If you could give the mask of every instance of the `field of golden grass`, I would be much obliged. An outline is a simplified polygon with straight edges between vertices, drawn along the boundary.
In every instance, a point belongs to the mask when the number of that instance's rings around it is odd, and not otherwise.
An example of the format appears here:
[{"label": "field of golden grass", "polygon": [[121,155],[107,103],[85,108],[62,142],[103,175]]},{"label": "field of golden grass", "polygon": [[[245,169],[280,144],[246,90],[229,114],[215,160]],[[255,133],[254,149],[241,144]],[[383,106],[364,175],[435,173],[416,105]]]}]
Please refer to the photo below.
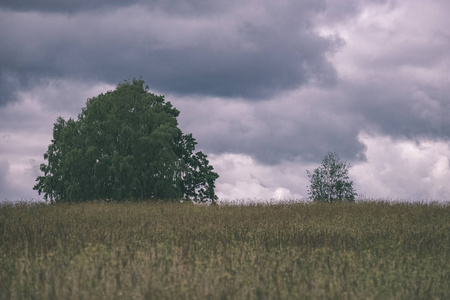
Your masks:
[{"label": "field of golden grass", "polygon": [[65,204],[0,205],[0,299],[450,299],[450,206],[372,202],[348,204],[342,203],[330,204],[304,203],[276,205],[230,206],[205,206],[186,203],[163,203],[141,202],[111,203],[98,202],[94,203]]}]

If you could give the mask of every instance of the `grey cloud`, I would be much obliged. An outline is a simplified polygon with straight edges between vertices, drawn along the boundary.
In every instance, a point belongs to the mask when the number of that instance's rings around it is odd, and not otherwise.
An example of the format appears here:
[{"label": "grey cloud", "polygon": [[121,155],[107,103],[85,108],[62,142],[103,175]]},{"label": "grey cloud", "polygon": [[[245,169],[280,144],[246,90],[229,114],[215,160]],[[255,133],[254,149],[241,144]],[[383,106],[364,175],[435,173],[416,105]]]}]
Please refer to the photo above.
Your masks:
[{"label": "grey cloud", "polygon": [[226,11],[232,11],[238,9],[245,14],[249,13],[246,9],[250,6],[253,10],[257,10],[263,7],[269,7],[273,11],[279,10],[280,6],[282,8],[294,9],[298,17],[312,10],[323,10],[325,5],[325,0],[313,0],[287,1],[283,3],[264,0],[256,2],[236,0],[222,1],[198,0],[173,0],[169,1],[163,0],[80,0],[76,1],[64,0],[1,0],[0,7],[11,11],[34,12],[40,12],[61,13],[74,14],[81,13],[92,10],[101,10],[105,11],[138,5],[146,8],[152,11],[160,11],[172,15],[203,16],[219,15]]},{"label": "grey cloud", "polygon": [[6,104],[14,101],[18,98],[16,94],[22,85],[18,82],[18,77],[13,75],[8,72],[4,70],[0,70],[0,88],[1,92],[0,97],[0,107]]},{"label": "grey cloud", "polygon": [[21,166],[22,161],[13,161],[5,159],[0,159],[0,204],[5,201],[12,201],[12,202],[23,199],[31,199],[38,200],[39,198],[36,192],[32,190],[38,170],[38,166],[34,160],[29,160],[26,162],[27,168],[23,172],[15,170],[13,169]]},{"label": "grey cloud", "polygon": [[3,0],[0,2],[0,6],[11,10],[22,11],[35,11],[58,12],[74,12],[100,8],[105,7],[112,7],[136,3],[140,1],[128,0],[130,1],[118,0],[79,0],[75,1],[65,0]]},{"label": "grey cloud", "polygon": [[174,0],[170,1],[160,0],[79,0],[75,1],[67,0],[2,0],[0,3],[0,8],[16,11],[28,12],[32,11],[56,13],[61,13],[74,14],[91,10],[111,10],[134,5],[143,5],[151,9],[156,10],[168,11],[174,14],[181,14],[198,15],[208,13],[212,13],[217,10],[223,10],[230,6],[240,2],[234,1],[225,1],[189,0]]},{"label": "grey cloud", "polygon": [[9,188],[7,181],[6,181],[9,170],[9,165],[8,161],[2,159],[1,161],[0,159],[0,202],[5,199],[9,197],[10,197],[10,193]]},{"label": "grey cloud", "polygon": [[366,131],[371,131],[401,139],[418,139],[422,138],[433,139],[449,140],[450,136],[450,102],[449,96],[450,89],[447,87],[442,87],[437,90],[432,87],[424,85],[420,85],[412,86],[400,80],[391,82],[387,81],[379,82],[375,81],[356,84],[354,82],[350,87],[346,87],[348,97],[353,100],[352,106],[355,112],[359,114],[364,115]]},{"label": "grey cloud", "polygon": [[396,0],[326,0],[326,9],[323,10],[320,17],[321,21],[329,24],[333,24],[338,23],[353,17],[358,14],[365,8],[369,5],[387,5],[391,8],[395,7],[396,3]]},{"label": "grey cloud", "polygon": [[[336,40],[319,36],[312,29],[314,17],[323,7],[313,1],[303,1],[298,3],[289,1],[287,5],[273,5],[268,2],[258,5],[245,2],[241,12],[236,8],[223,11],[214,11],[217,15],[198,18],[190,15],[172,15],[163,10],[155,12],[143,6],[132,6],[113,11],[80,13],[69,17],[61,14],[21,13],[0,11],[0,32],[2,47],[0,51],[2,75],[0,81],[2,87],[10,87],[10,93],[2,97],[0,105],[12,101],[14,87],[9,81],[18,82],[22,90],[40,83],[42,79],[63,78],[90,81],[98,80],[115,83],[130,77],[141,76],[148,81],[151,87],[163,92],[173,92],[181,94],[197,94],[258,99],[267,99],[276,92],[295,88],[308,84],[331,86],[336,82],[336,71],[325,55],[335,49]],[[256,8],[260,8],[259,13],[251,13]]]},{"label": "grey cloud", "polygon": [[316,92],[312,89],[305,89],[292,93],[281,93],[275,98],[262,103],[235,102],[231,104],[226,101],[217,100],[191,101],[181,102],[181,123],[198,138],[200,146],[213,153],[246,153],[266,164],[277,164],[281,161],[291,161],[299,159],[306,162],[319,162],[328,151],[337,151],[341,157],[354,163],[358,163],[366,160],[366,145],[359,138],[359,133],[388,136],[398,140],[423,140],[450,141],[450,88],[444,82],[436,86],[398,75],[396,76],[381,76],[350,81],[341,80],[336,87],[327,91]]},{"label": "grey cloud", "polygon": [[345,28],[347,41],[342,53],[337,54],[341,60],[340,65],[343,66],[342,76],[335,90],[342,95],[346,107],[350,113],[361,118],[361,131],[389,136],[397,140],[434,140],[449,141],[450,133],[450,81],[449,56],[450,40],[448,36],[449,20],[445,12],[450,6],[449,2],[437,0],[429,3],[411,0],[408,4],[396,1],[379,1],[382,7],[371,7],[366,5],[378,1],[365,1],[362,7],[366,7],[369,16],[340,24]]},{"label": "grey cloud", "polygon": [[[123,79],[141,75],[151,87],[161,93],[177,96],[190,94],[192,100],[206,95],[250,100],[263,99],[277,104],[281,107],[258,106],[251,109],[252,116],[229,111],[230,116],[218,113],[204,112],[228,120],[222,123],[212,120],[213,125],[207,129],[195,128],[205,148],[213,152],[237,152],[252,153],[262,161],[273,164],[278,160],[300,158],[317,162],[328,150],[337,150],[345,159],[364,159],[364,145],[357,139],[360,130],[372,130],[401,138],[437,137],[449,136],[448,110],[448,88],[435,88],[406,79],[387,76],[390,66],[426,65],[430,63],[425,57],[426,47],[418,47],[422,54],[410,54],[402,48],[394,52],[384,51],[383,55],[357,63],[369,73],[379,69],[378,81],[363,73],[360,81],[338,80],[335,69],[325,56],[343,44],[337,39],[321,37],[313,31],[316,16],[323,14],[330,16],[330,22],[344,19],[357,13],[367,4],[395,4],[391,1],[374,0],[370,1],[288,1],[281,4],[268,1],[257,4],[250,2],[232,2],[226,10],[217,2],[204,9],[214,13],[214,17],[205,13],[201,18],[189,11],[203,2],[152,2],[160,8],[153,10],[144,5],[124,6],[117,10],[81,12],[69,17],[62,14],[0,12],[0,35],[4,46],[0,50],[2,73],[0,84],[7,92],[0,102],[4,104],[11,100],[18,88],[30,89],[53,78],[62,78],[68,80],[116,83]],[[329,88],[332,92],[328,95],[310,99],[300,98],[288,104],[274,97],[286,91],[312,85]],[[441,62],[446,53],[444,44],[431,44],[433,62]],[[197,115],[192,103],[183,111]],[[290,110],[298,111],[298,116],[284,117]],[[61,107],[54,98],[46,100],[56,107]],[[74,92],[68,88],[67,99],[72,99]],[[333,105],[334,101],[341,101],[339,105]]]},{"label": "grey cloud", "polygon": [[358,134],[361,129],[360,117],[340,107],[341,103],[334,103],[333,99],[305,93],[298,95],[285,95],[275,100],[261,103],[235,102],[207,99],[201,101],[183,100],[179,99],[172,102],[181,110],[180,121],[183,131],[192,132],[199,143],[199,147],[208,153],[244,153],[250,155],[264,164],[275,165],[283,161],[289,161],[300,160],[306,162],[320,162],[328,151],[338,151],[342,158],[356,162],[365,160],[365,145],[358,140]]}]

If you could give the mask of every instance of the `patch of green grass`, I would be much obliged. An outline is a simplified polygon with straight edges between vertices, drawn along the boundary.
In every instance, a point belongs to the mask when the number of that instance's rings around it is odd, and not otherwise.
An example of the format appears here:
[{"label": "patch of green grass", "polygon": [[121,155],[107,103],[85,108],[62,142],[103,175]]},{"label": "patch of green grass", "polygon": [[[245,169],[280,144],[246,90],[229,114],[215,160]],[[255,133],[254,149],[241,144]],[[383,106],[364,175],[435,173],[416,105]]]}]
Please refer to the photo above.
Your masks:
[{"label": "patch of green grass", "polygon": [[450,206],[407,204],[369,203],[303,204],[252,206],[199,206],[188,203],[99,203],[5,206],[0,206],[0,299],[286,299],[450,299]]}]

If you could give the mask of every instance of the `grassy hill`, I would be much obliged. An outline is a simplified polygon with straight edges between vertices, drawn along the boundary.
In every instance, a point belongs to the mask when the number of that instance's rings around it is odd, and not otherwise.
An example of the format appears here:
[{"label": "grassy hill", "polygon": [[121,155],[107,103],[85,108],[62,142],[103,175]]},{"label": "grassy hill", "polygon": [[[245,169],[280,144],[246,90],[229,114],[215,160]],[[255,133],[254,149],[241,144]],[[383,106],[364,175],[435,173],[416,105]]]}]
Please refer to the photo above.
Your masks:
[{"label": "grassy hill", "polygon": [[450,299],[450,206],[378,203],[374,202],[349,204],[302,204],[251,206],[199,206],[188,203],[100,203],[0,206],[0,299],[334,299]]}]

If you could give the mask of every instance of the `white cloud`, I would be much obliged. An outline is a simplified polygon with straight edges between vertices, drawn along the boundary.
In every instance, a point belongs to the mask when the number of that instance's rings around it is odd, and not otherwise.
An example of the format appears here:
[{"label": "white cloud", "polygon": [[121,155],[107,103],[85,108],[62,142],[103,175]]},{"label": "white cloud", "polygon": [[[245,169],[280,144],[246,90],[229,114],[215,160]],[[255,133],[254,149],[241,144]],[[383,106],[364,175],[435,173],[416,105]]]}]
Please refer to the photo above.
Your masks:
[{"label": "white cloud", "polygon": [[249,156],[241,154],[227,154],[218,155],[210,155],[209,159],[215,170],[220,176],[216,183],[216,191],[220,201],[233,201],[242,199],[251,201],[286,200],[297,199],[297,200],[306,198],[305,192],[306,186],[306,172],[301,164],[290,162],[285,162],[275,166],[269,166],[259,163]]},{"label": "white cloud", "polygon": [[[450,201],[450,189],[448,182],[450,175],[450,145],[441,141],[424,141],[394,140],[386,136],[373,136],[365,134],[360,134],[359,138],[367,147],[366,155],[367,161],[352,164],[350,170],[350,179],[354,181],[354,186],[360,197],[385,200]],[[221,155],[210,155],[210,161],[220,175],[216,185],[219,198],[226,202],[240,199],[258,201],[266,201],[270,199],[278,199],[282,200],[307,198],[307,188],[309,181],[305,170],[313,170],[320,164],[313,164],[299,161],[283,162],[276,165],[266,166],[247,155],[239,154],[223,154]]]},{"label": "white cloud", "polygon": [[450,54],[448,50],[450,46],[450,39],[447,29],[450,25],[447,12],[450,8],[450,3],[443,1],[427,1],[413,0],[409,1],[390,1],[365,5],[361,12],[352,18],[343,19],[337,23],[327,23],[326,19],[317,29],[322,35],[327,36],[335,34],[343,38],[346,46],[330,58],[342,78],[351,79],[371,78],[376,79],[380,76],[395,79],[400,75],[413,80],[430,83],[435,82],[449,81]]},{"label": "white cloud", "polygon": [[450,200],[450,186],[448,182],[450,178],[450,146],[444,141],[424,141],[394,140],[386,136],[372,136],[361,134],[360,138],[367,146],[367,162],[356,165],[351,168],[350,175],[354,180],[357,191],[366,196],[372,198],[424,200],[433,200],[446,201]]}]

